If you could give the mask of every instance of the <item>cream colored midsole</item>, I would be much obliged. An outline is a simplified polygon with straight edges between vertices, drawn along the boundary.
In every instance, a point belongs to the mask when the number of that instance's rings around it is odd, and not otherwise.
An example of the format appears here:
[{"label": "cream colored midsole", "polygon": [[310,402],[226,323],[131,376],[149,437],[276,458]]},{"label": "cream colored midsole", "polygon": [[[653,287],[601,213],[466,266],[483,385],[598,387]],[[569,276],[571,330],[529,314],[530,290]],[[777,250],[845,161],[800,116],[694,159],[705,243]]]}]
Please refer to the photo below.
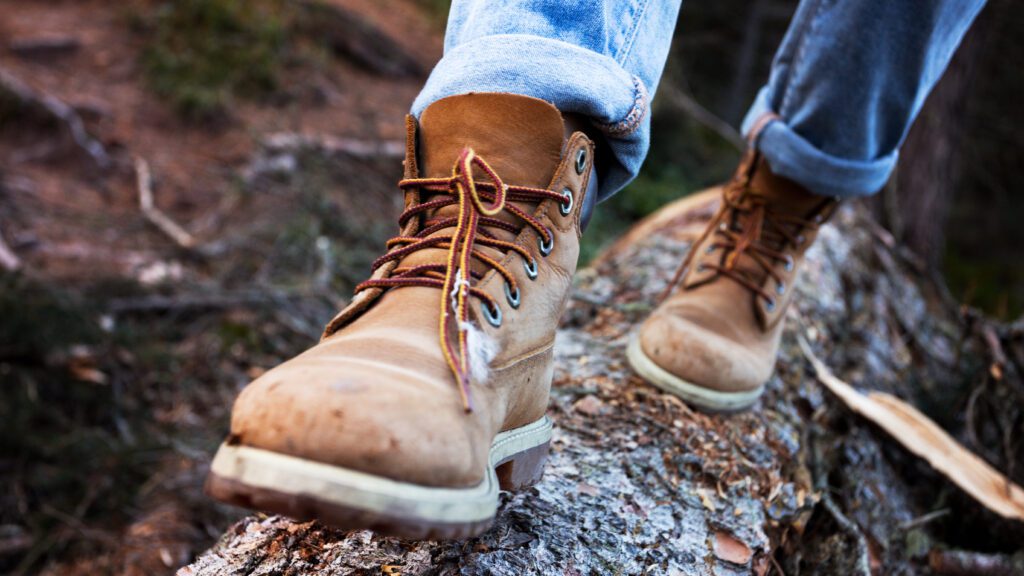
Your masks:
[{"label": "cream colored midsole", "polygon": [[634,335],[631,339],[627,351],[627,358],[636,372],[653,385],[665,391],[676,395],[700,407],[715,410],[736,410],[749,407],[760,397],[764,389],[763,385],[753,390],[738,392],[726,392],[713,390],[690,383],[670,373],[648,358],[643,351],[638,337]]},{"label": "cream colored midsole", "polygon": [[490,450],[490,465],[481,484],[466,488],[438,488],[401,482],[365,473],[256,448],[221,444],[210,469],[219,477],[236,481],[248,486],[294,495],[305,495],[318,500],[360,510],[428,521],[450,523],[466,523],[492,518],[497,510],[499,487],[494,467],[512,456],[548,442],[552,434],[552,422],[546,415],[534,423],[497,434]]}]

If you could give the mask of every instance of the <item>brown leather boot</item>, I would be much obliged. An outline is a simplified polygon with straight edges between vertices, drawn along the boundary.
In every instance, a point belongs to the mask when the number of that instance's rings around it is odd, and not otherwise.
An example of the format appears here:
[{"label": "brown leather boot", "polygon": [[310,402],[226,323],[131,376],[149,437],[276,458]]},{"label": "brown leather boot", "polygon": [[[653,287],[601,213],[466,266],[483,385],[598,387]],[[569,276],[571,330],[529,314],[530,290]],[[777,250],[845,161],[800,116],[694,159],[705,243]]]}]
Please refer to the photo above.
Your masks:
[{"label": "brown leather boot", "polygon": [[366,528],[410,538],[461,538],[483,532],[496,514],[499,489],[515,489],[539,480],[551,433],[551,421],[545,416],[553,370],[553,348],[557,323],[567,299],[579,252],[580,210],[588,190],[594,147],[582,132],[567,135],[559,110],[542,100],[505,94],[471,94],[439,100],[422,114],[419,126],[409,117],[405,178],[399,185],[406,195],[399,236],[389,241],[387,253],[374,262],[372,278],[357,287],[353,302],[329,323],[320,344],[264,374],[241,393],[233,409],[231,433],[214,458],[206,489],[216,498],[239,505],[304,518],[317,518],[342,528]]},{"label": "brown leather boot", "polygon": [[641,327],[626,352],[633,368],[649,382],[701,408],[713,410],[741,410],[756,402],[773,371],[786,312],[792,300],[794,283],[806,251],[821,225],[835,210],[836,200],[812,194],[790,180],[774,175],[766,161],[755,152],[748,152],[731,182],[723,186],[721,207],[700,239],[694,244],[670,287],[671,291]]}]

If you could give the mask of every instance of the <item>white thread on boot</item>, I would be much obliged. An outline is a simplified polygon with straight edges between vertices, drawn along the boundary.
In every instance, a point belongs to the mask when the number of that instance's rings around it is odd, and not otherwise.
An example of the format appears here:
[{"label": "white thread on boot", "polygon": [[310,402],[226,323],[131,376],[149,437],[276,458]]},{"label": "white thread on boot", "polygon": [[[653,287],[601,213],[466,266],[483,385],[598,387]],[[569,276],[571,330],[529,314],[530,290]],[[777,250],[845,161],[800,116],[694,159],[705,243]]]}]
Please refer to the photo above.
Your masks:
[{"label": "white thread on boot", "polygon": [[[488,380],[490,372],[490,364],[496,356],[498,351],[498,345],[496,341],[472,323],[468,322],[458,321],[456,326],[460,332],[466,332],[467,352],[471,377],[478,383],[483,383]],[[457,270],[450,295],[453,310],[457,310],[457,301],[459,292],[462,287],[469,291],[470,284],[463,276],[461,270]]]},{"label": "white thread on boot", "polygon": [[490,373],[490,364],[497,355],[498,351],[498,344],[493,338],[471,323],[467,322],[459,322],[459,329],[466,331],[467,343],[467,352],[471,375],[477,383],[484,383],[488,380]]}]

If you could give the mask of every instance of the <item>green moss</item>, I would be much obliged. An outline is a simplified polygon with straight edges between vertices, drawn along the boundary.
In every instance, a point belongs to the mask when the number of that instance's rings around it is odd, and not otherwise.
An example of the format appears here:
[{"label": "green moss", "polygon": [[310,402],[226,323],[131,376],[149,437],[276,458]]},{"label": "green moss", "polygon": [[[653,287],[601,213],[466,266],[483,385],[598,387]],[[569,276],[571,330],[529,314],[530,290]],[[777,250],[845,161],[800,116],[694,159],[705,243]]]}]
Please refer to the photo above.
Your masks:
[{"label": "green moss", "polygon": [[142,57],[147,79],[153,89],[170,100],[184,116],[194,119],[209,119],[222,114],[237,96],[258,96],[270,94],[278,87],[287,34],[286,22],[290,19],[289,4],[280,0],[180,0],[161,4],[155,10],[136,19],[144,33],[147,44]]}]

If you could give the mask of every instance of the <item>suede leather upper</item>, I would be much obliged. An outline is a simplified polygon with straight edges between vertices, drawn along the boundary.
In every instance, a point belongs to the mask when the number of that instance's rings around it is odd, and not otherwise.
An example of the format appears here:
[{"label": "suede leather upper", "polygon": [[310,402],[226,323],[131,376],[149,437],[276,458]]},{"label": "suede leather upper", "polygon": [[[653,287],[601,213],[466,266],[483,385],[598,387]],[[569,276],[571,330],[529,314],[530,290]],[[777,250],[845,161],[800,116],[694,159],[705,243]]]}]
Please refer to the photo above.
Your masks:
[{"label": "suede leather upper", "polygon": [[[483,319],[479,300],[471,299],[470,320],[499,345],[487,381],[472,383],[473,412],[464,412],[455,380],[441,353],[438,332],[441,291],[432,287],[366,288],[330,323],[320,344],[271,370],[248,386],[237,399],[232,416],[232,439],[239,443],[421,485],[459,487],[480,483],[485,472],[489,447],[496,434],[540,419],[546,410],[553,367],[552,349],[558,319],[564,309],[579,252],[579,215],[593,156],[593,144],[582,132],[565,137],[561,115],[548,103],[531,98],[502,94],[469,94],[440,100],[422,114],[418,146],[414,121],[410,123],[406,176],[448,176],[460,150],[469,145],[509,184],[572,191],[575,200],[570,214],[562,215],[558,203],[550,199],[531,205],[519,204],[552,231],[555,245],[548,256],[540,255],[537,233],[529,227],[509,238],[525,248],[537,263],[537,279],[529,279],[521,256],[487,248],[514,276],[521,291],[519,308],[513,308],[506,300],[504,279],[492,270],[473,285],[491,295],[502,308],[503,324],[496,328]],[[444,261],[445,249],[429,248],[408,256],[418,263]],[[579,150],[585,150],[586,168],[578,172],[573,163]],[[374,277],[386,277],[396,266],[380,267]],[[407,194],[406,205],[422,201],[415,191]]]},{"label": "suede leather upper", "polygon": [[[809,193],[793,182],[775,175],[763,159],[751,151],[745,158],[731,183],[722,188],[723,195],[738,195],[742,189],[763,199],[773,213],[791,215],[814,223],[814,227],[802,227],[796,233],[797,243],[781,238],[770,226],[761,231],[761,240],[776,246],[790,258],[789,262],[771,261],[772,266],[781,283],[769,274],[747,253],[735,260],[735,267],[749,276],[772,300],[755,295],[749,288],[722,274],[714,265],[722,266],[729,256],[729,251],[715,245],[721,241],[711,228],[692,249],[692,256],[677,289],[659,305],[642,326],[639,335],[641,348],[649,359],[668,372],[688,383],[721,392],[744,392],[759,389],[772,374],[782,333],[783,319],[792,299],[794,283],[805,253],[816,235],[816,225],[824,221],[834,208],[833,200]],[[711,225],[740,230],[754,225],[748,216],[721,212]],[[724,198],[722,210],[729,210]]]}]

